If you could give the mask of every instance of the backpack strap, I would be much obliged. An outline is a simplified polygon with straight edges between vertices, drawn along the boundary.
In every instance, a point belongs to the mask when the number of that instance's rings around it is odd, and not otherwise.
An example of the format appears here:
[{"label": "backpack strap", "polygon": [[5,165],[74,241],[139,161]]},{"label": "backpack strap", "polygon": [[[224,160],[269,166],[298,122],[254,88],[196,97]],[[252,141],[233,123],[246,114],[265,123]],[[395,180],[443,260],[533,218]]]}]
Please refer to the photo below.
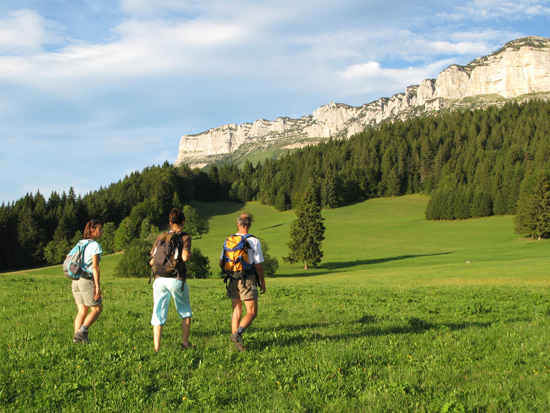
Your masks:
[{"label": "backpack strap", "polygon": [[[179,231],[178,232],[166,231],[164,234],[172,233],[178,237],[172,238],[178,247],[178,257],[176,257],[176,265],[178,261],[182,262],[184,270],[184,274],[180,274],[180,273],[177,267],[172,265],[169,257],[164,254],[165,258],[175,271],[176,277],[182,278],[182,292],[186,281],[185,277],[186,271],[185,264],[181,258],[181,254],[184,246],[183,237],[190,237],[187,233]],[[156,276],[152,267],[151,269],[151,273],[148,284],[151,284],[152,281]],[[152,258],[157,246],[158,237],[150,252]]]},{"label": "backpack strap", "polygon": [[[260,281],[254,264],[251,264],[251,267],[245,272],[243,268],[243,274],[238,277],[233,276],[229,273],[222,270],[225,274],[223,281],[226,287],[228,298],[230,298],[230,289],[231,283],[235,280],[244,282],[250,276],[254,275],[258,285],[260,285]],[[244,242],[244,248],[253,249],[249,243],[248,238],[257,238],[251,234],[234,234],[234,236],[240,236]],[[223,256],[222,263],[226,262],[228,259],[225,253],[227,251],[233,251],[237,250],[237,247],[230,249],[226,247],[227,239],[224,244],[224,252]]]},{"label": "backpack strap", "polygon": [[[82,252],[81,255],[81,259],[80,264],[83,272],[85,273],[89,273],[89,272],[85,267],[84,256],[85,258],[85,248],[94,241],[90,239],[89,239],[84,243],[81,242],[83,241],[79,241],[81,244],[81,248]],[[93,279],[93,271],[91,275],[92,278],[90,279]]]}]

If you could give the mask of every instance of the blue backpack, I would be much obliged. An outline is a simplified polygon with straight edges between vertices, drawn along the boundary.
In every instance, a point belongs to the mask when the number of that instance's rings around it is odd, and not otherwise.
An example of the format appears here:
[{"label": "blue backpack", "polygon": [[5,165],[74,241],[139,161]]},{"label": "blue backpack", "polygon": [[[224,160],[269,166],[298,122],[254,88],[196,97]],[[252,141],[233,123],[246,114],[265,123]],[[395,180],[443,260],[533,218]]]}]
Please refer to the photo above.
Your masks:
[{"label": "blue backpack", "polygon": [[63,264],[63,270],[64,274],[68,279],[73,280],[77,280],[81,278],[93,278],[92,274],[84,268],[84,254],[85,248],[93,241],[89,240],[80,241],[74,246],[66,257]]},{"label": "blue backpack", "polygon": [[255,272],[255,265],[250,263],[250,259],[248,255],[248,250],[250,246],[247,240],[248,238],[253,237],[250,233],[245,235],[232,235],[225,241],[223,249],[222,266],[223,272],[228,276],[238,279],[244,279]]}]

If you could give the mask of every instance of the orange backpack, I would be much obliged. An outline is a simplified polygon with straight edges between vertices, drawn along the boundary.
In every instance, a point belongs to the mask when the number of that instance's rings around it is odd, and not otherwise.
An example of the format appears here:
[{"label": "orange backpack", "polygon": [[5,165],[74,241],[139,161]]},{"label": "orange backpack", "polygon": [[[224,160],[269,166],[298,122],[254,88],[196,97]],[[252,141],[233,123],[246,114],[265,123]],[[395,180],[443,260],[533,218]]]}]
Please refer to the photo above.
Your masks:
[{"label": "orange backpack", "polygon": [[233,235],[227,238],[224,244],[222,263],[222,271],[228,276],[239,279],[243,279],[252,274],[255,273],[255,265],[250,263],[250,259],[248,253],[250,246],[247,239],[254,236],[247,234],[245,235]]}]

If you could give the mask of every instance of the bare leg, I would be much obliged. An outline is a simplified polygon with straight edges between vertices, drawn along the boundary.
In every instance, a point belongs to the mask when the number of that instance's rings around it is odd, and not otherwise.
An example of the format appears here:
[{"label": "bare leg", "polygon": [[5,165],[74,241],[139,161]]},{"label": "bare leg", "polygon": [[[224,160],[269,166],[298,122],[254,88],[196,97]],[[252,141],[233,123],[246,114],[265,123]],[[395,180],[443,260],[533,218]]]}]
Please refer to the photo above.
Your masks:
[{"label": "bare leg", "polygon": [[258,304],[257,299],[252,299],[254,300],[247,300],[244,302],[245,304],[247,314],[244,316],[239,325],[240,326],[244,328],[245,328],[249,327],[257,316],[257,312]]},{"label": "bare leg", "polygon": [[232,333],[236,333],[237,330],[239,326],[241,317],[242,315],[242,304],[241,300],[232,298],[232,305],[233,309],[232,318]]},{"label": "bare leg", "polygon": [[103,307],[101,302],[99,305],[90,307],[90,312],[86,317],[83,324],[89,327],[96,321],[102,312]]},{"label": "bare leg", "polygon": [[155,325],[153,326],[154,340],[154,349],[155,351],[159,351],[160,347],[162,330],[162,326],[160,325]]},{"label": "bare leg", "polygon": [[191,319],[191,317],[189,317],[184,319],[183,318],[182,327],[183,344],[186,348],[189,344],[189,341],[188,341],[190,333]]},{"label": "bare leg", "polygon": [[86,319],[89,307],[83,304],[77,304],[77,307],[78,311],[74,321],[74,331],[75,335],[76,333],[81,327],[84,323],[85,319]]}]

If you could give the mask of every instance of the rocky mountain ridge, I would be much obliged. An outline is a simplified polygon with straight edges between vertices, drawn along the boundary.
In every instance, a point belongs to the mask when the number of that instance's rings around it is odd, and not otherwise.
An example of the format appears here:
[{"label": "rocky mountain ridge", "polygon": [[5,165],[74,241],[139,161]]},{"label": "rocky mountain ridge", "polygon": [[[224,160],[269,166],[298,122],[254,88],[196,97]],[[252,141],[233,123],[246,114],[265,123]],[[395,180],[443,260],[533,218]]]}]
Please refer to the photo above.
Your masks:
[{"label": "rocky mountain ridge", "polygon": [[453,109],[483,107],[492,104],[501,104],[508,99],[550,98],[550,38],[528,37],[510,42],[494,53],[474,60],[466,66],[452,65],[443,70],[436,79],[425,79],[420,84],[407,87],[405,92],[394,95],[390,98],[381,98],[373,102],[357,107],[334,103],[322,106],[311,115],[296,119],[281,117],[273,121],[261,119],[251,123],[224,125],[196,135],[183,135],[180,141],[178,157],[175,166],[184,163],[201,167],[244,148],[267,148],[276,144],[283,148],[294,148],[314,143],[327,138],[345,138],[386,121],[403,120],[412,116],[420,116]]}]

